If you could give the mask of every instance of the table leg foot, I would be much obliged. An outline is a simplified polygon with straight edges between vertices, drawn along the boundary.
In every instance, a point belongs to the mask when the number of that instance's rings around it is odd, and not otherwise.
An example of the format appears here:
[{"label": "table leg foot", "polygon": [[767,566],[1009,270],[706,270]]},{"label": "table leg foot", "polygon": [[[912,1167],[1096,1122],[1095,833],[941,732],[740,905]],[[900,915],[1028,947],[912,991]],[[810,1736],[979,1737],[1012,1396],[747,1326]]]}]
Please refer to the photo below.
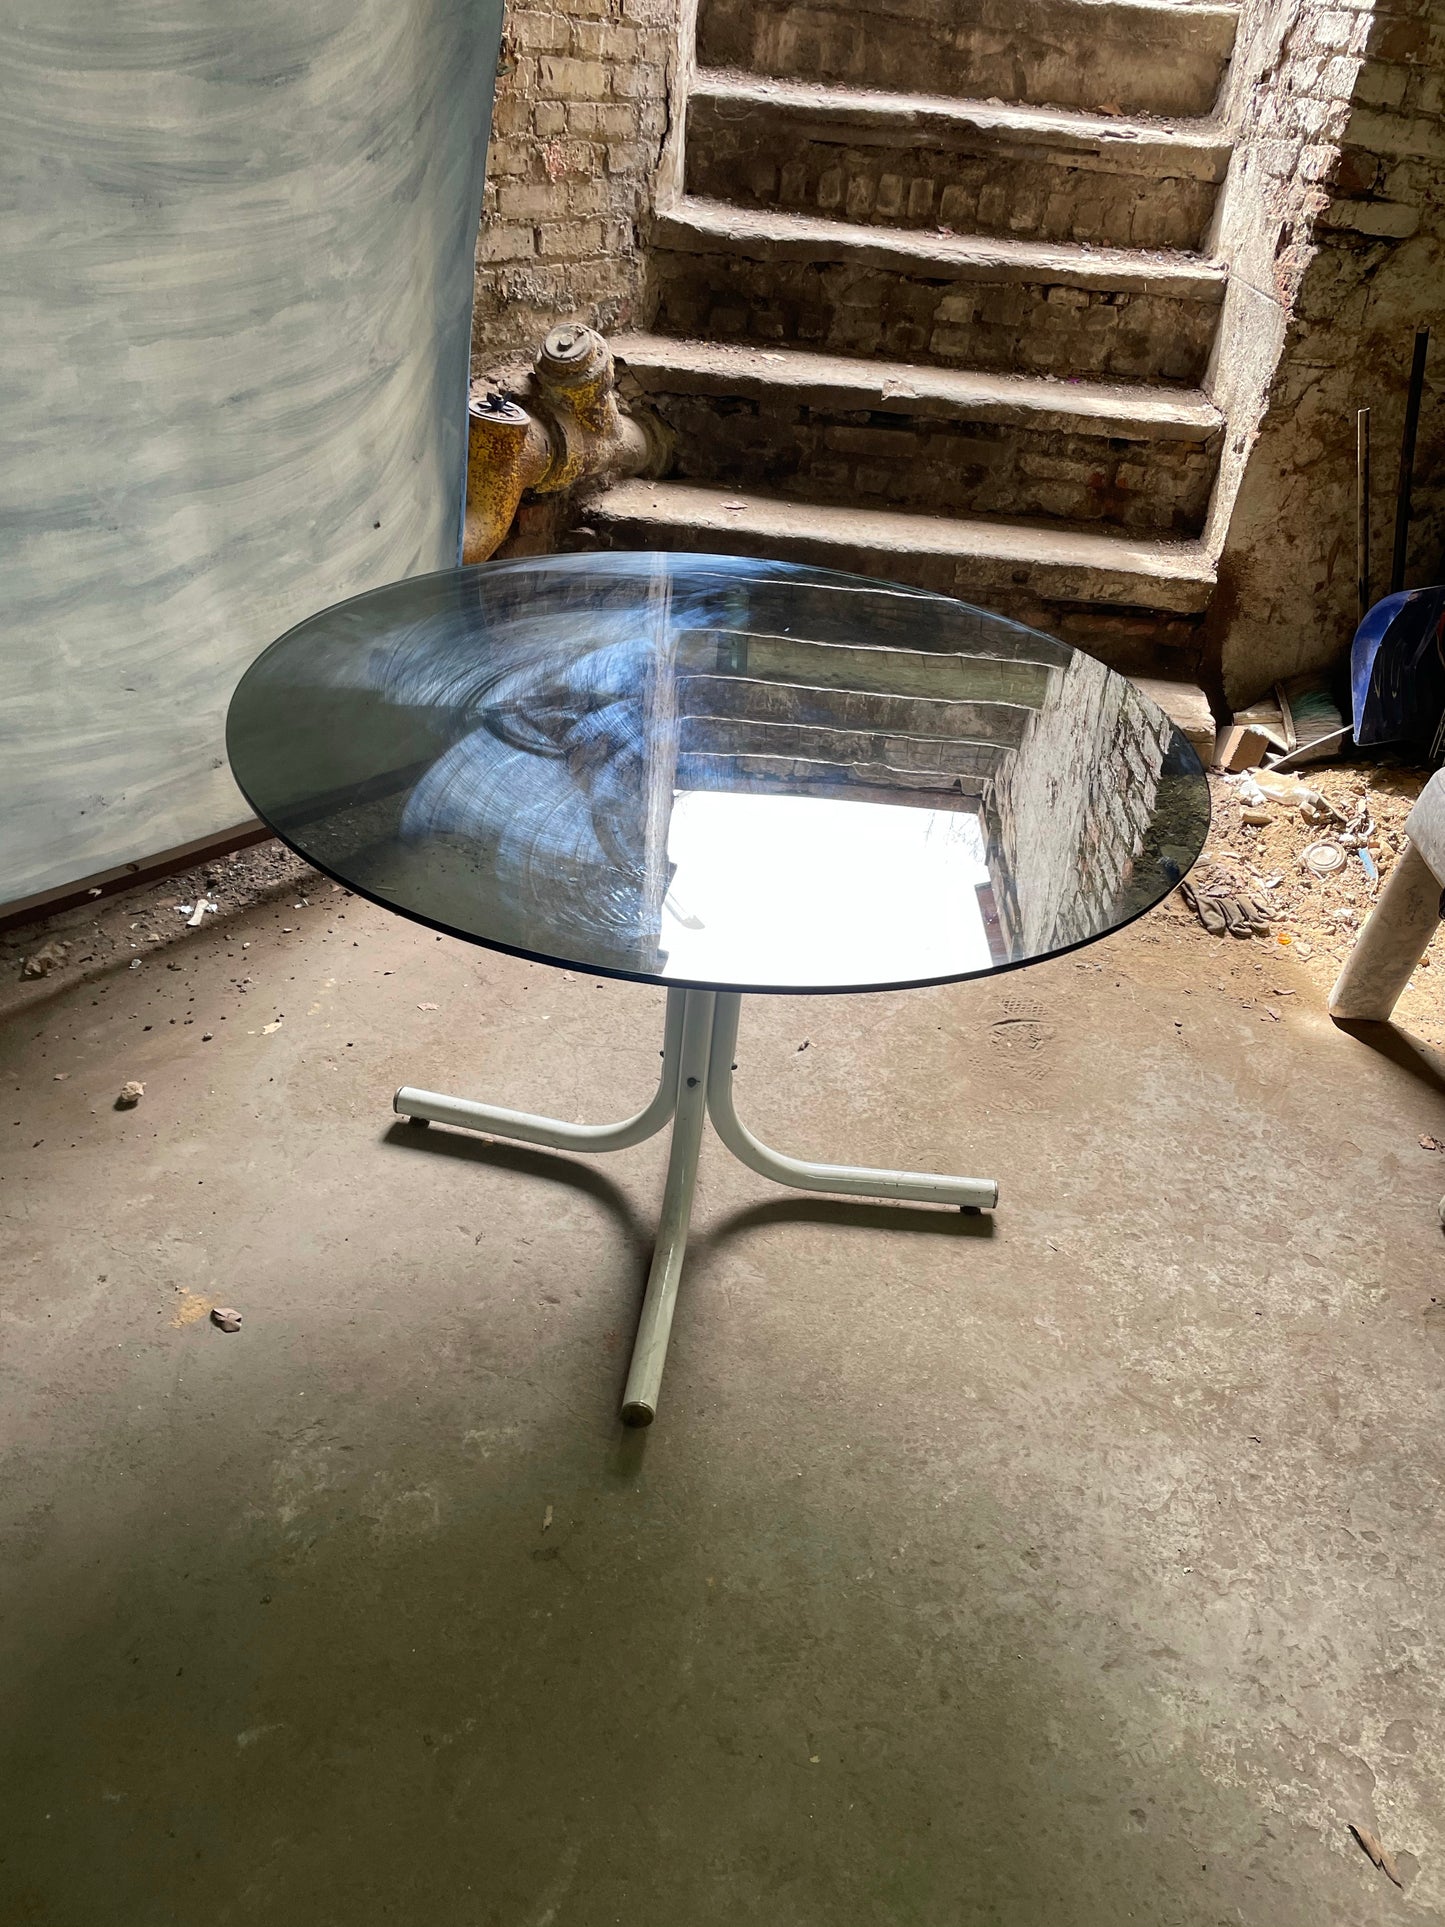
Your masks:
[{"label": "table leg foot", "polygon": [[672,1117],[676,1100],[677,1070],[687,992],[669,990],[661,1077],[656,1094],[644,1109],[631,1118],[609,1125],[576,1124],[410,1087],[399,1088],[393,1099],[393,1110],[416,1126],[435,1122],[562,1150],[601,1152],[625,1149],[659,1133]]},{"label": "table leg foot", "polygon": [[679,1067],[676,1108],[661,1218],[621,1410],[623,1423],[636,1427],[649,1425],[655,1417],[688,1236],[706,1107],[707,1079],[715,998],[711,992],[687,992]]},{"label": "table leg foot", "polygon": [[838,1194],[954,1205],[967,1210],[991,1210],[998,1204],[998,1183],[992,1180],[822,1164],[777,1153],[759,1141],[738,1118],[734,1105],[732,1082],[740,999],[737,993],[716,994],[707,1108],[719,1137],[742,1163],[778,1183],[796,1188]]}]

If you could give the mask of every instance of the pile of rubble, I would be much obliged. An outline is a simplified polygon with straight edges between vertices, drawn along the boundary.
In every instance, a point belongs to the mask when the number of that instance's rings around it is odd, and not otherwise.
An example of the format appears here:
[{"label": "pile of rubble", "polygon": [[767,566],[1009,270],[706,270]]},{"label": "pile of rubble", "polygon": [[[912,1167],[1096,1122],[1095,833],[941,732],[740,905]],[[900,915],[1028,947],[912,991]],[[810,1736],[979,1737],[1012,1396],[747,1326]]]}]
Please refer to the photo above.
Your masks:
[{"label": "pile of rubble", "polygon": [[1263,939],[1307,962],[1315,959],[1326,977],[1344,959],[1403,843],[1405,819],[1429,772],[1367,765],[1336,764],[1297,775],[1254,769],[1235,774],[1211,773],[1213,821],[1208,841],[1189,881],[1200,898],[1250,899],[1265,912],[1262,918],[1244,921],[1236,934]]}]

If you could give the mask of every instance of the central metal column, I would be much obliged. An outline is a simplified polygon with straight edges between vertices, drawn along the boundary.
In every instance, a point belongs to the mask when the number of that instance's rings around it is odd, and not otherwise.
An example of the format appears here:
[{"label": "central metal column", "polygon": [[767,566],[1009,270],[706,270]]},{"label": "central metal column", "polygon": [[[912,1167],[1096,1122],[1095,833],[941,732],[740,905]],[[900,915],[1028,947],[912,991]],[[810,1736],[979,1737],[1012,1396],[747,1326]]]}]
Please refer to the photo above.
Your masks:
[{"label": "central metal column", "polygon": [[660,1223],[621,1410],[622,1422],[631,1426],[648,1426],[655,1417],[688,1236],[707,1101],[708,1075],[714,1017],[715,993],[690,989],[683,994],[682,1034],[672,1138]]},{"label": "central metal column", "polygon": [[752,1170],[782,1185],[849,1196],[915,1201],[972,1211],[991,1210],[999,1198],[996,1181],[939,1174],[825,1164],[777,1153],[757,1139],[736,1115],[732,1083],[740,1001],[739,992],[673,988],[668,990],[662,1073],[654,1099],[632,1118],[604,1126],[577,1124],[409,1087],[397,1091],[393,1107],[416,1124],[440,1123],[569,1151],[612,1151],[632,1146],[661,1131],[672,1118],[673,1130],[661,1216],[620,1415],[628,1426],[646,1426],[655,1419],[685,1253],[705,1119],[709,1114],[724,1145]]}]

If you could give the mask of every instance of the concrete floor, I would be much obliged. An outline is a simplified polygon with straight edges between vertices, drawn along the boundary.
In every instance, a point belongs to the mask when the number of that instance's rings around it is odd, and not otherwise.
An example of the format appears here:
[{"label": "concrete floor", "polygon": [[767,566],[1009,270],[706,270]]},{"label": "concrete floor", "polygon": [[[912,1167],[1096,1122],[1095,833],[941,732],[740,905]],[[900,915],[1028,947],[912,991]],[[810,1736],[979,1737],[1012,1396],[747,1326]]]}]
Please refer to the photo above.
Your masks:
[{"label": "concrete floor", "polygon": [[[1004,1184],[997,1220],[787,1196],[707,1147],[693,1248],[657,1426],[624,1436],[614,1419],[662,1179],[662,1143],[589,1164],[390,1124],[389,1092],[405,1080],[601,1119],[640,1102],[656,1069],[661,997],[441,942],[319,882],[143,952],[13,990],[5,1030],[3,1377],[0,1920],[53,1927],[605,1927],[1044,1927],[1296,1927],[1445,1918],[1441,1379],[1445,1358],[1440,1159],[1417,1140],[1445,1130],[1440,1058],[1336,1032],[1297,966],[1182,925],[1169,910],[1084,955],[989,983],[875,998],[762,1000],[745,1014],[738,1092],[751,1122],[785,1150],[975,1170]],[[1402,1895],[1352,1842],[1349,1823],[1372,1826],[1400,1859]],[[245,1313],[236,1336],[207,1322],[216,1302]],[[138,1109],[111,1108],[126,1078],[147,1084]]]}]

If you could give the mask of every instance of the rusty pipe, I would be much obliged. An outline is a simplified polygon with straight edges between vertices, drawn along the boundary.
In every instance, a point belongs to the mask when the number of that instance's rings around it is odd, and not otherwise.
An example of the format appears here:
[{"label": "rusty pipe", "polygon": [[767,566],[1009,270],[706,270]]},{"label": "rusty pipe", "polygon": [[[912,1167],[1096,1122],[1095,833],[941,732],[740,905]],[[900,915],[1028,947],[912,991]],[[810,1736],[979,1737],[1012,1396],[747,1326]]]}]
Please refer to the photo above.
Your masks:
[{"label": "rusty pipe", "polygon": [[590,328],[565,324],[549,332],[537,356],[532,377],[538,401],[559,428],[561,445],[555,449],[553,465],[538,486],[539,494],[567,488],[584,479],[607,479],[642,471],[656,452],[655,439],[642,423],[622,413],[617,396],[614,359],[604,338]]},{"label": "rusty pipe", "polygon": [[466,505],[461,559],[468,564],[487,560],[504,539],[513,522],[523,493],[543,476],[552,460],[551,443],[544,426],[513,400],[489,394],[470,402]]},{"label": "rusty pipe", "polygon": [[669,452],[661,425],[623,413],[618,401],[614,360],[605,340],[591,328],[568,323],[549,332],[537,355],[526,393],[527,407],[514,399],[491,396],[471,404],[463,562],[487,560],[506,537],[524,493],[553,494],[585,481],[603,483],[624,475],[663,472]]}]

